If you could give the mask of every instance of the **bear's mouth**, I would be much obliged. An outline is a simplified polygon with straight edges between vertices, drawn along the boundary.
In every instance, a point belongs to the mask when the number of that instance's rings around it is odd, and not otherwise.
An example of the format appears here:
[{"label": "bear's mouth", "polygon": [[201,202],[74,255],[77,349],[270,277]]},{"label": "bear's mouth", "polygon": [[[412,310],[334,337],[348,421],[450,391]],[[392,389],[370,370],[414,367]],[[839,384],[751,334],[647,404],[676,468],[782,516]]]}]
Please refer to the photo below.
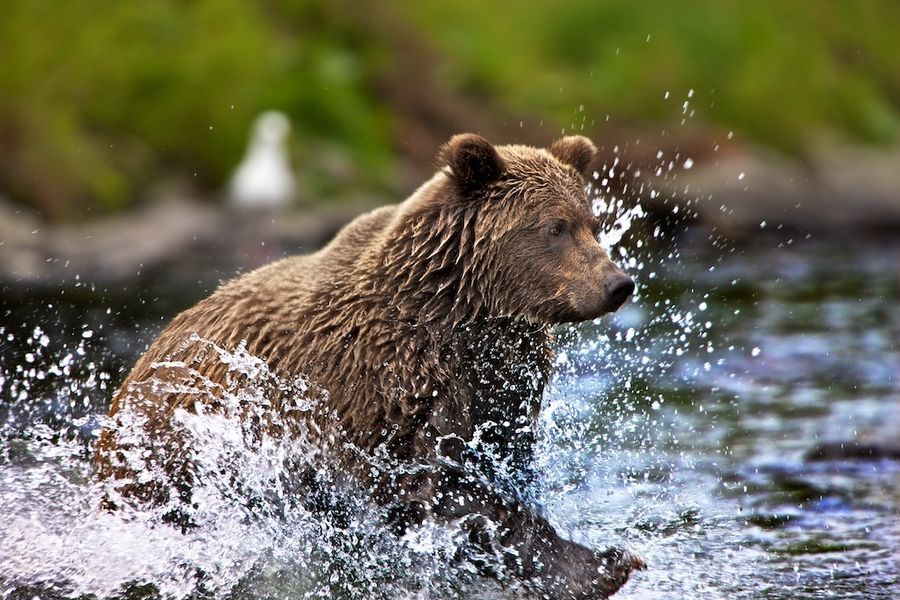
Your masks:
[{"label": "bear's mouth", "polygon": [[579,323],[594,320],[612,312],[613,311],[603,307],[588,311],[578,310],[572,305],[558,311],[552,320],[555,323],[561,324],[568,323]]},{"label": "bear's mouth", "polygon": [[607,314],[615,312],[625,304],[631,295],[629,293],[628,295],[611,297],[607,299],[605,308],[602,314]]},{"label": "bear's mouth", "polygon": [[555,323],[579,323],[594,320],[604,316],[615,312],[623,306],[630,297],[630,294],[614,296],[604,295],[603,299],[596,305],[586,310],[577,308],[574,303],[567,303],[556,311],[552,320]]}]

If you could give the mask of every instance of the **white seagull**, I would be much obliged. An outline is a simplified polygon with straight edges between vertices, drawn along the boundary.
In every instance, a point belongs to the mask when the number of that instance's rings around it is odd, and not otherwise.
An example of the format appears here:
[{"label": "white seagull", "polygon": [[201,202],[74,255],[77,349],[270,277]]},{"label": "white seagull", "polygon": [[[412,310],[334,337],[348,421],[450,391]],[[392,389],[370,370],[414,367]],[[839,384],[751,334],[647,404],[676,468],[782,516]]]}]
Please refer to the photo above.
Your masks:
[{"label": "white seagull", "polygon": [[291,125],[286,115],[277,111],[268,111],[261,114],[256,120],[245,157],[232,176],[229,189],[229,204],[235,208],[245,210],[275,210],[285,208],[294,200],[296,193],[296,181],[290,166],[286,143],[290,133]]}]

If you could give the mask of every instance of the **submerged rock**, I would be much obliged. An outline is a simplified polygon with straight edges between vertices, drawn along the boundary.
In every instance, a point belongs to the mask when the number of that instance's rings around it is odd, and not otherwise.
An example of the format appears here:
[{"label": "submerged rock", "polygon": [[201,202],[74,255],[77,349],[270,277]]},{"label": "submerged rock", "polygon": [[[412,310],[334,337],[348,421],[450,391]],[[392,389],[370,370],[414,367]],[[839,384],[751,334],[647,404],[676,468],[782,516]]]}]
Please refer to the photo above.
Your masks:
[{"label": "submerged rock", "polygon": [[887,442],[883,443],[875,442],[866,442],[854,440],[835,442],[822,442],[805,453],[804,459],[809,462],[851,460],[874,461],[887,460],[900,460],[900,444]]}]

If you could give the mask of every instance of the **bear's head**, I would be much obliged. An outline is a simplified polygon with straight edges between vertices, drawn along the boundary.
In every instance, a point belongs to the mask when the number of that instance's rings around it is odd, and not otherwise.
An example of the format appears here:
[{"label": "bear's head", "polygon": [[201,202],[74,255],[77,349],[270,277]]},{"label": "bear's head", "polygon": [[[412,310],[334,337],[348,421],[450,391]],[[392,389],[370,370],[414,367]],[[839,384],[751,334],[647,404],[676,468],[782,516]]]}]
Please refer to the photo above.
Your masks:
[{"label": "bear's head", "polygon": [[569,136],[558,140],[546,150],[523,146],[495,146],[479,135],[463,134],[452,137],[439,154],[452,191],[442,201],[452,203],[468,227],[472,257],[470,279],[473,286],[480,286],[484,307],[492,316],[516,316],[540,323],[576,322],[593,319],[618,309],[634,291],[634,281],[616,266],[598,242],[599,222],[593,213],[585,191],[587,174],[595,158],[596,147],[584,136]]}]

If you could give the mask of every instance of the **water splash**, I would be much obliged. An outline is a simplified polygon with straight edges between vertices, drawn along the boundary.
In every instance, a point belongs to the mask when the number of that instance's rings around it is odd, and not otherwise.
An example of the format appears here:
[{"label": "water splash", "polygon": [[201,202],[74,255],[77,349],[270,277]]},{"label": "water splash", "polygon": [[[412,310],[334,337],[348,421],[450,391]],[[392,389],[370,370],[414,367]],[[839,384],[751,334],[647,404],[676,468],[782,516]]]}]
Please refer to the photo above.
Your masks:
[{"label": "water splash", "polygon": [[[17,429],[30,432],[7,443],[21,449],[4,467],[1,497],[18,507],[16,518],[0,526],[2,536],[14,540],[6,557],[0,552],[0,578],[7,585],[49,585],[71,595],[94,593],[105,596],[147,583],[164,595],[183,597],[203,589],[218,596],[251,593],[266,596],[274,587],[293,597],[389,597],[412,594],[424,597],[516,596],[452,562],[460,543],[458,530],[433,526],[418,529],[399,539],[390,532],[377,508],[359,501],[359,495],[336,493],[325,501],[332,509],[326,517],[304,505],[302,484],[291,477],[314,463],[315,449],[298,438],[272,438],[248,429],[240,414],[248,405],[262,411],[267,404],[264,389],[274,381],[264,361],[240,347],[233,352],[213,347],[222,362],[246,383],[224,394],[223,410],[211,415],[176,411],[175,425],[191,437],[192,459],[204,484],[194,490],[196,508],[190,516],[197,527],[185,534],[160,523],[169,507],[108,513],[99,510],[100,498],[116,493],[115,486],[92,483],[89,456],[103,419],[81,408],[104,406],[109,376],[95,371],[90,362],[81,379],[71,371],[75,356],[85,360],[88,335],[44,372],[57,376],[56,384],[83,400],[61,404],[52,384],[42,396],[20,396],[24,406],[46,405],[47,425]],[[708,323],[698,320],[699,309],[688,310],[661,296],[654,304],[641,285],[678,266],[679,254],[674,248],[660,256],[651,243],[667,235],[657,226],[645,242],[647,214],[639,198],[656,192],[640,185],[624,195],[613,195],[610,180],[629,171],[617,161],[591,187],[594,212],[605,217],[601,242],[638,282],[638,300],[614,319],[561,331],[555,386],[550,390],[539,433],[538,466],[544,476],[537,494],[555,521],[573,537],[599,548],[618,544],[633,547],[655,564],[651,590],[699,589],[723,582],[712,569],[706,581],[689,574],[674,579],[670,571],[686,572],[667,558],[691,545],[699,522],[708,537],[721,513],[707,487],[690,493],[675,485],[692,461],[660,450],[679,444],[666,412],[667,393],[651,390],[647,382],[672,372],[679,359],[699,348],[712,354]],[[7,380],[21,395],[41,373],[17,367]],[[296,390],[297,410],[309,410],[309,382],[274,382]],[[49,341],[36,332],[31,341],[46,349]],[[660,531],[670,540],[660,545]],[[317,473],[330,482],[331,473]],[[735,545],[730,536],[721,545]]]},{"label": "water splash", "polygon": [[[603,244],[638,282],[636,300],[609,319],[559,330],[555,380],[548,392],[540,424],[537,460],[541,481],[534,493],[559,529],[596,548],[622,544],[639,552],[650,564],[620,591],[619,598],[897,597],[896,557],[900,542],[896,529],[897,463],[808,463],[802,440],[835,438],[847,427],[881,438],[900,425],[883,414],[900,395],[894,375],[900,370],[900,358],[893,342],[900,333],[899,291],[876,277],[895,268],[898,253],[828,252],[740,255],[714,238],[677,246],[671,241],[687,211],[682,207],[664,227],[643,202],[659,193],[635,177],[636,166],[614,161],[599,170],[590,187],[595,212],[604,218]],[[8,508],[0,527],[0,595],[16,597],[153,597],[337,597],[500,598],[520,595],[479,577],[454,561],[459,530],[429,524],[397,538],[384,523],[384,515],[351,490],[322,498],[332,511],[315,511],[302,501],[297,475],[314,450],[300,440],[251,437],[235,414],[241,402],[265,403],[261,385],[232,395],[234,411],[213,415],[178,414],[181,425],[195,437],[206,482],[200,492],[198,526],[184,533],[160,522],[160,514],[126,507],[111,514],[97,508],[108,488],[93,481],[91,459],[111,391],[104,329],[77,320],[62,332],[37,319],[41,327],[1,331],[0,393],[8,401],[0,406],[0,505]],[[240,348],[218,356],[247,379],[262,382],[270,377],[264,362]],[[687,158],[661,156],[652,170],[674,174]],[[832,289],[834,281],[850,281],[851,294]],[[299,394],[297,410],[316,398]],[[303,390],[303,382],[283,382]]]},{"label": "water splash", "polygon": [[[464,541],[459,531],[433,525],[415,529],[399,539],[389,528],[382,510],[333,480],[331,472],[319,471],[316,498],[309,498],[307,467],[318,464],[312,457],[316,449],[298,437],[264,435],[247,425],[246,406],[266,406],[262,385],[274,380],[265,363],[239,347],[234,353],[215,348],[224,365],[255,384],[225,391],[222,409],[214,414],[175,413],[173,426],[189,435],[198,483],[192,490],[192,528],[184,532],[163,522],[169,507],[133,507],[122,501],[114,512],[101,509],[101,500],[114,496],[122,481],[96,482],[92,476],[91,447],[104,421],[95,414],[77,417],[70,408],[55,407],[37,422],[21,423],[27,412],[10,413],[0,448],[0,499],[13,509],[0,524],[0,588],[5,594],[50,593],[62,596],[137,594],[146,586],[165,597],[186,597],[202,593],[220,597],[270,596],[274,590],[296,598],[364,597],[385,598],[414,594],[429,598],[488,592],[499,587],[453,565],[454,554]],[[40,381],[43,373],[59,373],[59,384],[71,390],[92,389],[93,371],[82,381],[73,378],[69,353],[64,351],[48,370],[24,374]],[[305,410],[317,396],[298,392],[296,405],[288,409]],[[10,384],[13,389],[32,389],[18,369]],[[293,390],[313,391],[306,381],[282,382]],[[139,416],[119,415],[127,423],[140,429]],[[27,396],[34,404],[44,404],[38,396]],[[327,511],[310,503],[327,504]]]}]

